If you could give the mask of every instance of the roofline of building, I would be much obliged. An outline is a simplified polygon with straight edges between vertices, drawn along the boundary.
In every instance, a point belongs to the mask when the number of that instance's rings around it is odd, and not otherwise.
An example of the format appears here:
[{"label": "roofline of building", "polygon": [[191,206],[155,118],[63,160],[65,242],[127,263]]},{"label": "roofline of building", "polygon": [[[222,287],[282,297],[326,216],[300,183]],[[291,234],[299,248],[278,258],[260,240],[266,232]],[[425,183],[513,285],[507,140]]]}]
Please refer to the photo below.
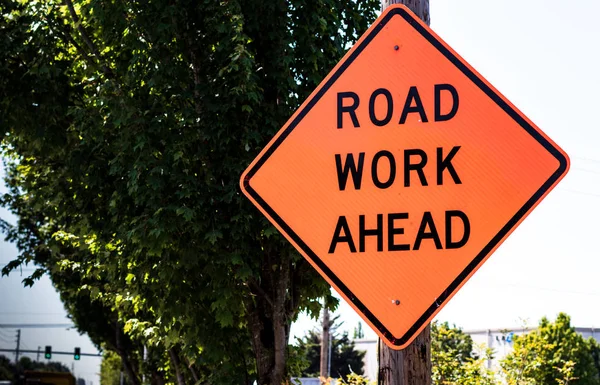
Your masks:
[{"label": "roofline of building", "polygon": [[[479,334],[498,333],[521,332],[529,332],[537,329],[537,327],[514,327],[516,328],[492,329],[483,329],[467,330],[463,330],[464,333],[469,334]],[[575,331],[579,333],[588,332],[594,334],[597,332],[600,332],[600,329],[592,327],[574,327]]]}]

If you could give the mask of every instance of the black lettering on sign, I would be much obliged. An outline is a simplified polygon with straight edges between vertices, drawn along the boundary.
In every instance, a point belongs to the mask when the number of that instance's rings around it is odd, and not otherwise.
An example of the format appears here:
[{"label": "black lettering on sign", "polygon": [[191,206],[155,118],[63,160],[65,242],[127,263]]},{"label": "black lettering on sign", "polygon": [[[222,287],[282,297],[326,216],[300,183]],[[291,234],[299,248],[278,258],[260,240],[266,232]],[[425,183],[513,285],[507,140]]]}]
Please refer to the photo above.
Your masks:
[{"label": "black lettering on sign", "polygon": [[336,249],[337,243],[347,243],[349,248],[350,252],[354,253],[356,252],[356,248],[345,216],[340,216],[338,220],[330,246],[329,251],[330,254],[334,253]]},{"label": "black lettering on sign", "polygon": [[377,236],[377,251],[379,252],[383,251],[383,214],[377,214],[377,224],[375,229],[367,229],[365,221],[365,215],[359,215],[359,252],[365,252],[366,238],[368,236]]},{"label": "black lettering on sign", "polygon": [[[460,103],[459,95],[456,89],[453,85],[444,83],[445,84],[435,84],[433,88],[433,114],[435,122],[441,122],[448,121],[455,117],[458,111]],[[388,125],[392,118],[395,110],[394,105],[394,99],[392,94],[387,88],[378,88],[373,91],[369,98],[368,109],[370,122],[374,125],[379,127]],[[343,128],[344,114],[348,114],[355,128],[360,127],[357,114],[357,111],[360,105],[360,99],[357,93],[350,91],[337,93],[337,129]],[[430,105],[426,111],[417,86],[411,86],[408,90],[399,119],[398,124],[402,125],[405,124],[409,114],[418,112],[421,123],[427,123],[428,119],[427,110],[431,114]],[[385,115],[379,117],[375,112],[375,107],[376,103],[385,103]]]},{"label": "black lettering on sign", "polygon": [[[397,222],[409,219],[409,213],[375,214],[376,222],[375,227],[367,228],[367,215],[359,215],[358,222],[358,229],[359,245],[358,252],[362,253],[370,251],[374,251],[372,247],[367,251],[367,237],[376,237],[376,252],[391,251],[399,251],[420,250],[424,241],[431,240],[437,250],[448,249],[459,249],[466,245],[470,237],[470,222],[467,215],[459,210],[444,211],[444,223],[445,243],[443,244],[437,227],[434,220],[432,213],[427,211],[423,213],[418,230],[412,234],[405,234],[405,228]],[[338,244],[347,243],[350,253],[356,253],[357,249],[346,216],[340,216],[336,225],[329,250],[330,254],[335,253]],[[400,243],[397,239],[399,235],[410,236],[412,242]],[[383,221],[386,214],[388,221]],[[383,249],[386,244],[387,250]],[[384,237],[387,236],[387,243]],[[383,228],[387,225],[387,230]]]},{"label": "black lettering on sign", "polygon": [[458,146],[454,146],[449,153],[444,159],[443,154],[443,150],[441,147],[437,148],[437,185],[443,185],[443,172],[447,169],[455,184],[462,184],[462,183],[454,167],[451,162],[454,157],[458,151],[462,147]]},{"label": "black lettering on sign", "polygon": [[362,181],[362,177],[364,162],[365,153],[361,152],[358,156],[358,165],[355,163],[353,154],[347,154],[345,164],[342,165],[342,161],[341,154],[335,154],[336,169],[337,173],[338,180],[338,184],[340,191],[344,191],[346,187],[348,179],[349,174],[351,173],[354,186],[356,190],[360,190]]},{"label": "black lettering on sign", "polygon": [[[426,186],[428,185],[423,169],[427,163],[427,155],[424,150],[418,149],[405,149],[404,152],[404,187],[410,187],[410,171],[416,171],[420,180],[422,186]],[[415,164],[411,163],[411,156],[418,156],[421,158],[419,162]]]},{"label": "black lettering on sign", "polygon": [[[355,190],[360,190],[362,185],[362,178],[365,165],[365,153],[361,152],[357,154],[347,153],[344,160],[341,154],[335,154],[335,164],[339,190],[344,192],[351,177]],[[397,163],[393,153],[386,150],[381,150],[374,155],[371,161],[371,175],[374,186],[380,189],[386,189],[392,186],[397,176]],[[404,187],[409,187],[415,184],[411,182],[412,171],[417,173],[421,186],[429,186],[424,170],[428,163],[428,155],[423,149],[406,149],[402,151],[404,159],[403,169]],[[435,167],[437,185],[443,185],[445,172],[449,174],[454,184],[463,184],[452,162],[462,146],[454,146],[445,156],[443,147],[436,148],[436,158],[435,165],[431,161],[429,168]],[[379,170],[382,158],[385,158],[389,167],[389,176]]]},{"label": "black lettering on sign", "polygon": [[[428,122],[424,107],[419,94],[418,90],[416,86],[411,86],[408,93],[401,115],[400,119],[399,124],[405,124],[408,114],[417,112],[420,116],[421,122],[425,123]],[[414,100],[415,104],[413,107],[412,105]]]},{"label": "black lettering on sign", "polygon": [[[445,219],[446,237],[446,249],[457,249],[463,247],[468,242],[470,235],[470,224],[469,220],[467,216],[464,212],[457,210],[446,211]],[[462,221],[463,227],[463,234],[461,239],[457,241],[452,240],[453,236],[453,232],[452,219],[456,218]]]},{"label": "black lettering on sign", "polygon": [[[354,127],[360,127],[356,113],[356,109],[358,108],[360,102],[359,98],[357,94],[353,92],[339,92],[337,95],[337,128],[339,129],[343,128],[343,113],[348,113],[350,116]],[[348,105],[344,105],[344,99],[352,99],[352,104]]]},{"label": "black lettering on sign", "polygon": [[[436,249],[443,249],[440,238],[438,233],[432,216],[430,212],[425,212],[417,234],[413,248],[413,250],[419,250],[421,245],[422,240],[427,239],[431,239],[435,242]],[[429,228],[429,231],[426,230]]]},{"label": "black lettering on sign", "polygon": [[[379,88],[373,92],[370,98],[369,103],[369,113],[370,119],[373,124],[377,126],[384,126],[389,123],[392,117],[393,111],[393,99],[391,93],[387,89],[383,88]],[[384,95],[386,100],[387,110],[385,117],[381,120],[376,117],[375,112],[375,102],[378,95]]]},{"label": "black lettering on sign", "polygon": [[404,235],[404,227],[396,227],[395,222],[397,220],[408,219],[409,216],[408,213],[389,213],[388,216],[388,251],[406,251],[410,250],[410,244],[399,244],[395,243],[395,235]]},{"label": "black lettering on sign", "polygon": [[[438,84],[434,86],[434,121],[447,121],[453,118],[456,114],[458,110],[459,104],[459,96],[457,91],[452,85],[448,84]],[[442,114],[441,99],[442,91],[448,91],[452,98],[452,106],[449,112],[445,114]]]},{"label": "black lettering on sign", "polygon": [[[392,153],[388,151],[384,150],[376,153],[372,161],[371,174],[372,172],[372,179],[375,186],[381,189],[385,189],[391,186],[395,180],[396,174],[396,164],[395,159]],[[390,169],[390,174],[386,182],[382,182],[379,178],[378,167],[379,161],[382,157],[387,158],[389,163]]]}]

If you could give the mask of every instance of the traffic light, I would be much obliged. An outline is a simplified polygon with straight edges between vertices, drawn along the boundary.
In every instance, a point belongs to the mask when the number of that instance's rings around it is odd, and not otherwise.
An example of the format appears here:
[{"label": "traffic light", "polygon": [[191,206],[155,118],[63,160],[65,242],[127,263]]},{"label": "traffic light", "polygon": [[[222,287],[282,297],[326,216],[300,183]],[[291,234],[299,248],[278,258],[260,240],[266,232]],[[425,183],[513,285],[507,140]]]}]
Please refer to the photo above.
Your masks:
[{"label": "traffic light", "polygon": [[81,352],[79,351],[82,350],[78,347],[76,347],[74,353],[74,360],[80,360],[81,356]]},{"label": "traffic light", "polygon": [[50,346],[45,346],[45,353],[44,357],[47,359],[51,359],[52,355],[52,347]]}]

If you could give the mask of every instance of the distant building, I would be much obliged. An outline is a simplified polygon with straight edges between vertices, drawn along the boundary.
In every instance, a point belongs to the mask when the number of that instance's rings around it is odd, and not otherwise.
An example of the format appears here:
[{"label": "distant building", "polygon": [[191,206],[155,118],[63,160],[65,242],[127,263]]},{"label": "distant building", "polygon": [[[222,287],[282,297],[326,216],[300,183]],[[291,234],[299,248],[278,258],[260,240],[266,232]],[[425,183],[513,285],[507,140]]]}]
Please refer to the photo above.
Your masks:
[{"label": "distant building", "polygon": [[320,379],[318,378],[311,378],[303,377],[301,378],[292,378],[292,384],[297,384],[299,381],[301,385],[321,385]]},{"label": "distant building", "polygon": [[[471,330],[465,330],[464,333],[470,335],[475,345],[479,345],[485,348],[491,348],[494,352],[493,360],[488,360],[487,364],[488,368],[493,369],[499,368],[499,363],[506,355],[512,351],[515,336],[525,334],[537,328],[514,328],[512,329],[493,329]],[[364,376],[373,381],[377,381],[378,367],[378,339],[354,339],[355,348],[366,352],[364,359]],[[591,337],[600,342],[600,330],[592,327],[575,327],[575,331],[579,333],[585,338]],[[303,385],[312,385],[312,383],[302,381]]]},{"label": "distant building", "polygon": [[356,339],[353,340],[356,350],[365,351],[366,353],[363,360],[364,364],[363,369],[363,375],[372,381],[376,381],[378,372],[378,339]]},{"label": "distant building", "polygon": [[[534,327],[523,327],[525,328],[501,329],[464,330],[465,333],[471,336],[475,345],[479,345],[485,348],[490,348],[494,351],[493,360],[488,360],[487,365],[489,369],[497,369],[501,360],[512,351],[515,336],[526,334],[537,329]],[[575,331],[580,334],[586,339],[591,337],[600,342],[600,330],[590,327],[575,327]]]}]

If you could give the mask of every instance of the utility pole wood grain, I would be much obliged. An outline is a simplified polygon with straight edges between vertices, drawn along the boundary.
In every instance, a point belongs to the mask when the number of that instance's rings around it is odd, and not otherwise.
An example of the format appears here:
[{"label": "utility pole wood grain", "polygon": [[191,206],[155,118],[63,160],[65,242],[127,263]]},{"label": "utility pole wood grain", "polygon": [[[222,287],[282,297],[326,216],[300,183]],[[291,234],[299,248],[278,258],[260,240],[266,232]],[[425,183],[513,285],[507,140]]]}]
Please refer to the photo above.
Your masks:
[{"label": "utility pole wood grain", "polygon": [[378,385],[431,385],[431,353],[430,326],[428,325],[418,337],[406,348],[402,350],[395,350],[391,349],[380,340],[379,343],[379,366]]},{"label": "utility pole wood grain", "polygon": [[330,348],[330,320],[328,308],[324,305],[323,312],[322,328],[321,345],[320,370],[320,377],[325,379],[329,377],[329,364],[330,356],[329,358]]},{"label": "utility pole wood grain", "polygon": [[[431,385],[431,345],[430,328],[429,324],[413,342],[413,343],[403,350],[395,350],[388,348],[380,339],[379,344],[379,366],[378,385]],[[393,4],[404,4],[409,8],[422,20],[428,25],[430,24],[429,0],[382,0],[382,10]]]},{"label": "utility pole wood grain", "polygon": [[20,349],[21,333],[21,329],[18,329],[17,331],[16,350],[15,357],[16,365],[18,368],[19,362]]},{"label": "utility pole wood grain", "polygon": [[422,20],[428,25],[430,25],[429,0],[382,0],[382,10],[384,10],[389,6],[393,4],[404,4],[409,8]]}]

